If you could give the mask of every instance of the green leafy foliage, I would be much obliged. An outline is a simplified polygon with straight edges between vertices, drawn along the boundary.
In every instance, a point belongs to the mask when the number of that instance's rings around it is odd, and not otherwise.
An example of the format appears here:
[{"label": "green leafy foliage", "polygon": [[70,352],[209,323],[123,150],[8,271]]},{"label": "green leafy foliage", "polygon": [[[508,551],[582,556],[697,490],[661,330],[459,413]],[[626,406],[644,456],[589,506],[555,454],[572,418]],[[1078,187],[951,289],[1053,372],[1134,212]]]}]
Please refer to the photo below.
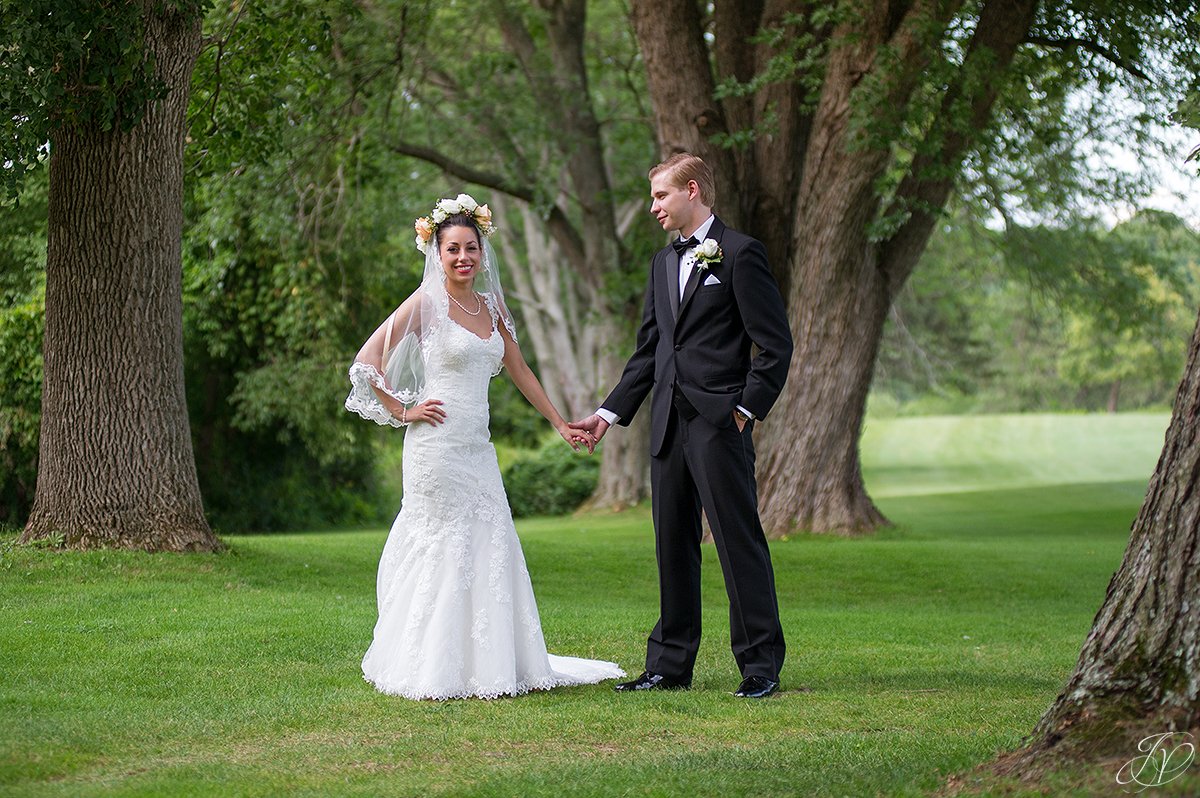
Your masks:
[{"label": "green leafy foliage", "polygon": [[[1057,365],[1062,378],[1086,396],[1108,393],[1111,409],[1115,409],[1125,386],[1133,389],[1133,402],[1144,401],[1145,386],[1155,386],[1156,402],[1166,405],[1186,363],[1187,346],[1195,320],[1195,309],[1200,303],[1200,237],[1171,215],[1158,213],[1144,213],[1115,229],[1110,236],[1126,242],[1130,254],[1126,274],[1138,283],[1143,299],[1137,312],[1116,323],[1105,315],[1067,311],[1064,332],[1065,346],[1060,350]],[[1152,266],[1146,262],[1151,259],[1158,262]]]},{"label": "green leafy foliage", "polygon": [[375,460],[388,433],[344,411],[347,366],[363,340],[411,288],[417,257],[407,255],[409,235],[398,230],[386,209],[411,204],[402,198],[406,182],[377,163],[379,152],[362,152],[354,76],[339,65],[329,19],[345,10],[339,3],[279,3],[236,4],[214,10],[204,24],[212,43],[197,62],[190,115],[189,177],[184,238],[185,367],[194,443],[206,511],[215,528],[226,532],[342,526],[380,520],[395,507],[383,507]]},{"label": "green leafy foliage", "polygon": [[[145,32],[145,4],[131,0],[0,0],[0,19],[4,20],[0,42],[0,180],[7,200],[16,198],[26,174],[41,164],[52,129],[65,126],[102,131],[132,129],[144,115],[150,103],[165,96],[166,87],[155,73],[155,65],[142,45]],[[212,0],[174,0],[159,3],[155,12],[184,18],[203,13]]]},{"label": "green leafy foliage", "polygon": [[44,286],[46,191],[46,173],[42,171],[30,176],[21,195],[21,201],[0,214],[0,376],[0,469],[0,525],[23,525],[34,496],[41,412],[42,346],[44,319]]},{"label": "green leafy foliage", "polygon": [[977,317],[986,305],[986,295],[979,290],[981,275],[996,274],[1000,258],[990,231],[956,220],[948,221],[932,239],[919,271],[905,284],[892,307],[877,360],[874,388],[905,404],[922,399],[926,407],[931,396],[947,399],[973,395],[990,375],[997,346],[979,327]]},{"label": "green leafy foliage", "polygon": [[1032,229],[996,231],[957,216],[934,235],[919,271],[898,297],[881,346],[872,402],[876,412],[950,412],[1161,407],[1169,404],[1181,370],[1200,295],[1200,236],[1172,214],[1147,211],[1112,229],[1061,229],[1044,226]]},{"label": "green leafy foliage", "polygon": [[[508,445],[528,449],[537,448],[550,425],[528,402],[508,377],[507,372],[503,372],[489,384],[490,431],[492,438]],[[535,369],[537,363],[527,354],[527,359]]]},{"label": "green leafy foliage", "polygon": [[[345,370],[357,345],[350,342],[338,273],[313,255],[312,243],[297,235],[287,201],[268,202],[254,196],[276,165],[248,169],[237,182],[204,183],[193,197],[194,222],[185,230],[185,368],[195,448],[206,509],[214,526],[222,531],[267,530],[364,522],[378,518],[373,493],[374,427],[340,409],[346,393]],[[244,210],[257,201],[259,208],[253,216]]]},{"label": "green leafy foliage", "polygon": [[[713,96],[716,101],[731,97],[750,97],[772,84],[793,83],[803,93],[805,106],[813,107],[818,99],[829,49],[829,39],[817,33],[841,20],[847,11],[844,6],[835,4],[816,8],[806,14],[786,13],[775,23],[761,30],[746,42],[746,46],[769,45],[772,53],[761,70],[744,82],[728,75],[718,82]],[[777,132],[777,116],[773,109],[768,109],[755,127],[716,134],[713,138],[720,146],[737,149],[746,148],[759,138]]]},{"label": "green leafy foliage", "polygon": [[576,453],[557,437],[533,454],[519,459],[506,469],[503,478],[513,516],[517,518],[544,515],[559,515],[571,512],[582,504],[595,490],[599,472],[599,459]]},{"label": "green leafy foliage", "polygon": [[[1092,223],[1096,207],[1109,207],[1118,202],[1138,206],[1154,187],[1154,159],[1175,159],[1160,131],[1180,99],[1180,87],[1190,85],[1200,70],[1200,53],[1194,45],[1200,35],[1197,3],[1154,0],[1132,3],[1067,0],[1040,4],[1028,45],[1019,49],[1012,67],[1015,78],[1005,82],[989,129],[979,136],[962,172],[964,194],[1020,226],[1029,227],[1041,222],[1060,227]],[[1134,160],[1113,157],[1118,148],[1132,155]]]},{"label": "green leafy foliage", "polygon": [[22,524],[32,503],[36,481],[37,450],[41,415],[42,356],[41,343],[44,320],[44,297],[40,293],[26,302],[0,310],[0,374],[4,375],[0,390],[0,524]]},{"label": "green leafy foliage", "polygon": [[239,2],[215,6],[205,18],[204,28],[207,44],[196,59],[188,121],[188,168],[190,175],[231,176],[250,165],[266,165],[281,149],[303,146],[290,132],[297,128],[306,129],[312,117],[328,113],[340,100],[333,78],[331,58],[330,13],[336,13],[338,4],[312,1],[275,0],[271,2]]},{"label": "green leafy foliage", "polygon": [[26,181],[19,202],[4,208],[0,215],[0,307],[9,307],[29,300],[43,287],[46,252],[46,219],[48,208],[47,175],[44,170],[30,176]]},{"label": "green leafy foliage", "polygon": [[[580,147],[562,135],[564,104],[581,90],[587,90],[596,119],[613,198],[642,207],[647,195],[645,170],[657,160],[640,57],[624,3],[607,0],[588,2],[582,55],[587,73],[587,86],[574,86],[551,59],[546,20],[550,7],[504,0],[468,9],[455,3],[419,4],[387,0],[362,7],[361,16],[346,14],[333,31],[344,70],[354,79],[354,97],[369,144],[387,150],[397,141],[437,150],[454,163],[499,179],[503,185],[516,188],[544,218],[557,201],[577,230],[584,226],[585,210],[597,212],[591,198],[573,195],[567,175]],[[619,270],[605,281],[614,307],[639,306],[644,283],[638,273],[662,242],[661,230],[643,223],[615,243],[623,255]],[[506,20],[518,20],[530,36],[529,69],[524,67],[503,27]],[[500,222],[517,252],[524,255],[524,243],[515,213]],[[400,163],[416,177],[437,174],[419,159],[402,158]],[[451,190],[474,189],[450,178]],[[563,281],[579,279],[569,268],[563,270]],[[497,193],[487,187],[477,197]],[[522,268],[520,263],[504,264],[509,269]],[[448,182],[442,177],[426,185]]]},{"label": "green leafy foliage", "polygon": [[[992,52],[972,46],[983,3],[968,2],[944,24],[932,14],[913,30],[929,60],[917,77],[906,76],[897,46],[888,42],[875,52],[876,65],[854,89],[850,108],[856,147],[888,153],[888,167],[876,186],[882,210],[869,229],[872,242],[887,241],[915,211],[942,213],[913,199],[891,202],[919,156],[927,156],[916,179],[956,182],[958,197],[969,199],[988,217],[1001,216],[1013,227],[1030,229],[1044,224],[1061,229],[1095,225],[1096,208],[1121,203],[1138,206],[1154,189],[1155,160],[1172,158],[1161,128],[1179,104],[1181,86],[1193,86],[1200,67],[1198,3],[1161,0],[1132,3],[1067,1],[1039,3],[1031,30],[996,87],[998,96],[986,125],[979,126],[968,100],[995,74]],[[968,145],[963,163],[936,158],[951,136],[961,137]],[[914,79],[917,86],[906,103],[891,100],[904,80]]]},{"label": "green leafy foliage", "polygon": [[[1173,117],[1176,122],[1193,130],[1200,130],[1200,87],[1196,84],[1200,84],[1200,74],[1194,84],[1180,102]],[[1188,154],[1186,160],[1190,162],[1200,162],[1200,144]]]}]

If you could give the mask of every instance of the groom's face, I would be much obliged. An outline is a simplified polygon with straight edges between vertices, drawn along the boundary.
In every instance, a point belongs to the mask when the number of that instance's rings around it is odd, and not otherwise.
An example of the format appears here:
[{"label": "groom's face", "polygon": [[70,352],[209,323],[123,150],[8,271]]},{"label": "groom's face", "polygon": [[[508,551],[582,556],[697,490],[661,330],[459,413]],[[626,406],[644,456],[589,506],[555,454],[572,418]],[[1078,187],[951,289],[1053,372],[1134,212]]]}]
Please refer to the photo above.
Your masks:
[{"label": "groom's face", "polygon": [[650,211],[666,231],[675,231],[688,227],[695,213],[695,209],[698,198],[698,191],[693,180],[681,188],[674,182],[673,176],[664,171],[657,174],[650,180],[652,201]]}]

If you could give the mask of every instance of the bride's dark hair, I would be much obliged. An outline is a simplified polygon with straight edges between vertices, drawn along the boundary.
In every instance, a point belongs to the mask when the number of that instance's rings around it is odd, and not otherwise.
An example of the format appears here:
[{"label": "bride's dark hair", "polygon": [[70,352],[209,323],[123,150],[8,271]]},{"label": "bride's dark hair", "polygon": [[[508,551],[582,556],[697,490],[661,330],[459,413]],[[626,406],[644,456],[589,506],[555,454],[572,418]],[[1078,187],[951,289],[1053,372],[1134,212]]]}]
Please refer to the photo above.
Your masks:
[{"label": "bride's dark hair", "polygon": [[447,216],[436,228],[435,235],[437,244],[440,248],[441,240],[441,233],[443,229],[456,226],[460,226],[467,227],[474,230],[478,243],[482,246],[482,234],[478,225],[471,214],[464,213],[458,213]]}]

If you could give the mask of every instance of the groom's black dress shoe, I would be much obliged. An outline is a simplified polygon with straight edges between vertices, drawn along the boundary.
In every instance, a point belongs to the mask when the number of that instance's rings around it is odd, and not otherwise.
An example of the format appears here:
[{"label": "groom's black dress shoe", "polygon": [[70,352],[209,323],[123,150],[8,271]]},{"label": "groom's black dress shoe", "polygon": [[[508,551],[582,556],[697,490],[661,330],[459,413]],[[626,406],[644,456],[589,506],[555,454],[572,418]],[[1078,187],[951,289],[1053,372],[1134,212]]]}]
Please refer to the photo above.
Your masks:
[{"label": "groom's black dress shoe", "polygon": [[626,692],[646,690],[688,690],[691,685],[691,680],[679,680],[645,670],[638,678],[631,681],[616,684],[613,689],[618,692]]},{"label": "groom's black dress shoe", "polygon": [[779,690],[779,682],[771,680],[761,676],[753,675],[745,678],[734,695],[738,697],[749,698],[766,698]]}]

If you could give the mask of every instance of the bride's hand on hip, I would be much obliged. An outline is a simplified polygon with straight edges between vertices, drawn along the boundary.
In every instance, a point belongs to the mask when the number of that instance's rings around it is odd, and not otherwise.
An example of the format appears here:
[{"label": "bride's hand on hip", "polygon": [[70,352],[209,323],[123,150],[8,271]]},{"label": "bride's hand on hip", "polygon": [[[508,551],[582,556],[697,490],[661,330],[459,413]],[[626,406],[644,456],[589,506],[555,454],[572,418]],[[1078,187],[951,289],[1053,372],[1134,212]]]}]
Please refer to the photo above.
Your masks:
[{"label": "bride's hand on hip", "polygon": [[408,423],[423,421],[434,426],[444,423],[446,416],[445,412],[440,406],[444,403],[439,400],[429,399],[405,410],[402,419]]}]

